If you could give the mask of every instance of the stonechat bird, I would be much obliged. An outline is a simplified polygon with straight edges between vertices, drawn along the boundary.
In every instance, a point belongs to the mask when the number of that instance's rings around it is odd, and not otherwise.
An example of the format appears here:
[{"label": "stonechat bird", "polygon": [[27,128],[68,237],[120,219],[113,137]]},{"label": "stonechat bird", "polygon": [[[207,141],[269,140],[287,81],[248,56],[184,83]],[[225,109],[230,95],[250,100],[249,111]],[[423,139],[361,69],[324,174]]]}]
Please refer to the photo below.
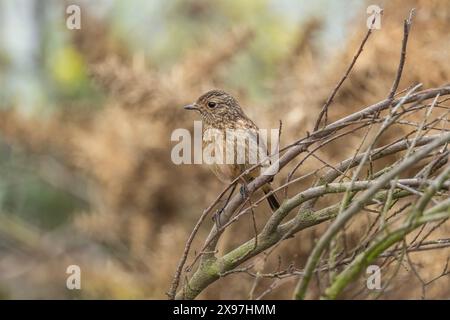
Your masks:
[{"label": "stonechat bird", "polygon": [[[261,174],[263,167],[270,163],[266,146],[258,134],[258,128],[255,124],[244,112],[236,99],[229,94],[221,90],[211,90],[200,96],[195,103],[183,107],[188,110],[194,110],[200,113],[202,120],[202,141],[203,149],[210,145],[212,139],[217,144],[219,141],[227,152],[231,152],[232,156],[225,161],[216,161],[209,165],[214,174],[223,182],[229,184],[237,178],[242,175],[239,180],[242,185],[241,190],[246,190],[246,184],[250,182]],[[268,183],[262,186],[262,189],[267,196],[268,203],[273,211],[277,210],[280,205],[276,196],[272,191],[272,186]],[[266,159],[263,164],[243,175],[242,174],[255,166],[255,164],[263,162],[261,158],[262,153]],[[218,155],[215,148],[211,153],[216,156],[216,160]],[[239,154],[244,153],[244,159],[239,160]],[[224,159],[228,156],[222,153],[220,159]],[[214,140],[210,132],[214,132]],[[255,162],[254,155],[258,156]],[[230,140],[230,133],[232,137]]]}]

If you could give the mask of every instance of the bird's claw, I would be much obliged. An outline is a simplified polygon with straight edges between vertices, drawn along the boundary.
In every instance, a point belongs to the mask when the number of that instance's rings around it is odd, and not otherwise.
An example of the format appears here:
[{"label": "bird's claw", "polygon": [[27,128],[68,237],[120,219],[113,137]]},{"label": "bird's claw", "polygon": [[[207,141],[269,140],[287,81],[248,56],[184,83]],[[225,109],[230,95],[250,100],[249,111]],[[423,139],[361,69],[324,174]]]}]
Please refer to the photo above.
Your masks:
[{"label": "bird's claw", "polygon": [[249,196],[249,190],[248,190],[246,185],[244,184],[242,185],[241,185],[240,189],[240,193],[244,200],[245,199]]},{"label": "bird's claw", "polygon": [[220,217],[224,210],[224,208],[220,208],[222,209],[219,209],[213,214],[212,219],[215,223],[217,227],[220,227]]}]

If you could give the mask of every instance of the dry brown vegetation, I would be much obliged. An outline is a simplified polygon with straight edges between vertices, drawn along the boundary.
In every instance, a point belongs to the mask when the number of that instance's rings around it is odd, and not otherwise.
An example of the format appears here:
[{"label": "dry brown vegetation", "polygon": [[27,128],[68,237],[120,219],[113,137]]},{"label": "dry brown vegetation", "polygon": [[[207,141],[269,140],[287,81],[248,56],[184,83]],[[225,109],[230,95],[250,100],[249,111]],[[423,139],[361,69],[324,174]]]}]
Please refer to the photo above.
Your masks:
[{"label": "dry brown vegetation", "polygon": [[[0,268],[0,282],[7,297],[73,297],[77,294],[82,298],[165,298],[187,238],[200,215],[224,188],[208,170],[200,166],[174,165],[170,158],[172,131],[177,128],[192,128],[192,117],[180,108],[211,87],[224,87],[221,76],[229,62],[249,45],[256,30],[238,26],[221,37],[221,42],[206,39],[198,51],[190,52],[168,72],[159,71],[138,55],[132,56],[112,38],[103,22],[85,18],[84,32],[76,34],[73,41],[87,59],[92,80],[108,95],[104,107],[76,115],[66,111],[45,119],[35,116],[24,116],[13,109],[0,112],[0,135],[5,142],[28,154],[36,161],[39,175],[51,184],[88,202],[88,209],[75,215],[71,223],[46,235],[31,227],[24,221],[1,217],[0,237],[12,245]],[[397,71],[403,34],[402,22],[413,6],[416,10],[407,50],[407,58],[398,92],[421,82],[424,89],[447,85],[450,78],[450,8],[445,1],[418,1],[387,1],[384,10],[382,29],[372,34],[349,77],[338,92],[328,112],[328,124],[386,98]],[[275,103],[256,107],[243,91],[235,93],[259,127],[277,127],[279,118],[283,122],[282,145],[286,145],[311,133],[321,108],[353,57],[367,30],[358,21],[344,51],[324,56],[317,53],[311,38],[320,30],[320,21],[313,20],[302,27],[298,42],[273,80],[272,91]],[[246,272],[237,272],[215,282],[198,296],[203,299],[291,298],[298,277],[254,277],[256,273],[269,274],[284,270],[302,270],[316,242],[331,223],[325,222],[301,232],[277,246],[267,259],[264,253],[257,255]],[[415,272],[428,281],[440,275],[448,260],[449,248],[410,253],[411,262],[396,263],[396,256],[386,262],[386,274],[392,274],[398,265],[398,273],[380,298],[421,298],[423,287]],[[323,161],[332,165],[353,156],[361,141],[363,130],[331,143],[301,165],[294,178],[321,167]],[[248,214],[226,230],[218,245],[218,254],[224,254],[254,236],[252,216]],[[374,219],[368,212],[354,218],[342,234],[346,246],[351,247],[358,243]],[[66,266],[74,263],[80,265],[83,273],[83,290],[75,294],[64,288]],[[450,293],[447,275],[426,286],[426,298],[447,298]],[[381,138],[376,147],[388,144],[415,129],[403,124],[395,124]],[[449,239],[450,223],[446,220],[434,229],[431,223],[420,232],[422,236],[432,231],[427,240]],[[201,248],[213,221],[207,218],[193,242],[188,259],[188,265]],[[342,298],[374,298],[363,286],[365,279],[360,279],[344,291]],[[270,209],[264,204],[255,209],[257,229],[261,229],[270,216]],[[326,281],[318,275],[313,281],[307,298],[319,298]],[[314,176],[289,186],[288,195],[293,196],[314,183]],[[275,177],[274,186],[282,185],[300,157]],[[442,98],[432,117],[442,116],[449,107]],[[401,158],[394,155],[375,164],[375,171]],[[422,109],[404,120],[420,124],[425,113]],[[318,203],[324,207],[343,197],[338,195]],[[439,123],[440,132],[448,132],[445,119]]]}]

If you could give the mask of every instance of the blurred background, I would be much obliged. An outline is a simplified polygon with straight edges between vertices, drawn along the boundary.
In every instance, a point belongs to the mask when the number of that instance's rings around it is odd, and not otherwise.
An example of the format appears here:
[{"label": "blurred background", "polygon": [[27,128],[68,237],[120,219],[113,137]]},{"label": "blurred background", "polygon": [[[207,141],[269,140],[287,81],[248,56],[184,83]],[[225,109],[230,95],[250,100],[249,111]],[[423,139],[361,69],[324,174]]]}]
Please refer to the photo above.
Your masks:
[{"label": "blurred background", "polygon": [[[283,121],[282,146],[311,131],[320,108],[350,62],[367,28],[367,3],[363,1],[217,0],[113,1],[2,0],[0,4],[0,298],[125,299],[139,298],[164,299],[185,242],[197,219],[224,187],[205,167],[194,165],[175,166],[170,160],[170,133],[177,128],[193,129],[194,114],[183,112],[182,107],[208,89],[221,88],[237,96],[248,114],[262,128],[278,128],[278,119]],[[450,2],[446,0],[377,2],[384,9],[380,30],[375,31],[350,77],[336,98],[328,118],[336,119],[386,97],[397,70],[403,27],[402,23],[412,7],[417,9],[409,43],[407,61],[400,89],[421,81],[425,88],[449,83],[450,70]],[[318,226],[281,245],[266,268],[272,271],[278,263],[287,265],[293,262],[300,269],[324,226]],[[210,286],[199,298],[246,299],[254,281],[244,275],[232,275]],[[398,280],[384,294],[384,298],[418,298],[421,288],[409,270],[402,270]],[[224,252],[251,237],[253,230],[251,223],[245,220],[226,232],[219,251]],[[450,252],[446,249],[418,256],[425,278],[439,274]],[[358,136],[333,146],[322,155],[326,159],[346,158],[359,141]],[[79,264],[82,274],[82,290],[67,290],[66,285],[66,267]],[[81,30],[68,30],[66,7],[72,3],[81,7]],[[427,298],[449,298],[448,276],[430,285]],[[295,281],[289,279],[266,296],[273,299],[290,298]],[[193,247],[198,250],[213,221],[207,219]],[[258,213],[261,225],[270,213],[269,207],[261,207]],[[308,185],[296,185],[288,190],[291,195]],[[440,228],[441,235],[449,234],[450,228],[448,223]],[[360,290],[356,285],[345,297],[354,297]],[[271,284],[263,280],[259,291]],[[358,298],[368,298],[368,293],[361,293]],[[305,170],[316,164],[305,163]]]}]

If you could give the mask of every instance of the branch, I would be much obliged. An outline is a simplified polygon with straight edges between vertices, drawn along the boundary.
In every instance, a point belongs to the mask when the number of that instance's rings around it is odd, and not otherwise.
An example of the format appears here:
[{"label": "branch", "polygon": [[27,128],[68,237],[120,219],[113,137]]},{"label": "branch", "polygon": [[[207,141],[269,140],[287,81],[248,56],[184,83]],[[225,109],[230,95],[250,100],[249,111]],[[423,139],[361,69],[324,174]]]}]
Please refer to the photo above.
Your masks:
[{"label": "branch", "polygon": [[[326,124],[328,108],[332,102],[339,89],[347,78],[351,71],[357,60],[364,48],[365,44],[372,33],[372,28],[369,28],[358,49],[346,71],[343,76],[337,84],[320,111],[319,115],[314,127],[314,131],[318,130],[323,117],[325,116],[325,124]],[[372,21],[371,26],[375,23],[377,17],[374,17]]]},{"label": "branch", "polygon": [[450,133],[447,133],[436,139],[431,143],[404,160],[397,166],[377,179],[376,179],[374,184],[351,204],[348,209],[341,213],[322,236],[316,245],[309,257],[305,269],[305,275],[299,282],[295,290],[295,299],[303,299],[307,288],[311,279],[312,273],[316,266],[321,255],[332,239],[337,233],[348,222],[351,217],[363,208],[366,203],[370,200],[377,191],[388,183],[392,179],[428,155],[432,151],[440,146],[450,142]]}]

